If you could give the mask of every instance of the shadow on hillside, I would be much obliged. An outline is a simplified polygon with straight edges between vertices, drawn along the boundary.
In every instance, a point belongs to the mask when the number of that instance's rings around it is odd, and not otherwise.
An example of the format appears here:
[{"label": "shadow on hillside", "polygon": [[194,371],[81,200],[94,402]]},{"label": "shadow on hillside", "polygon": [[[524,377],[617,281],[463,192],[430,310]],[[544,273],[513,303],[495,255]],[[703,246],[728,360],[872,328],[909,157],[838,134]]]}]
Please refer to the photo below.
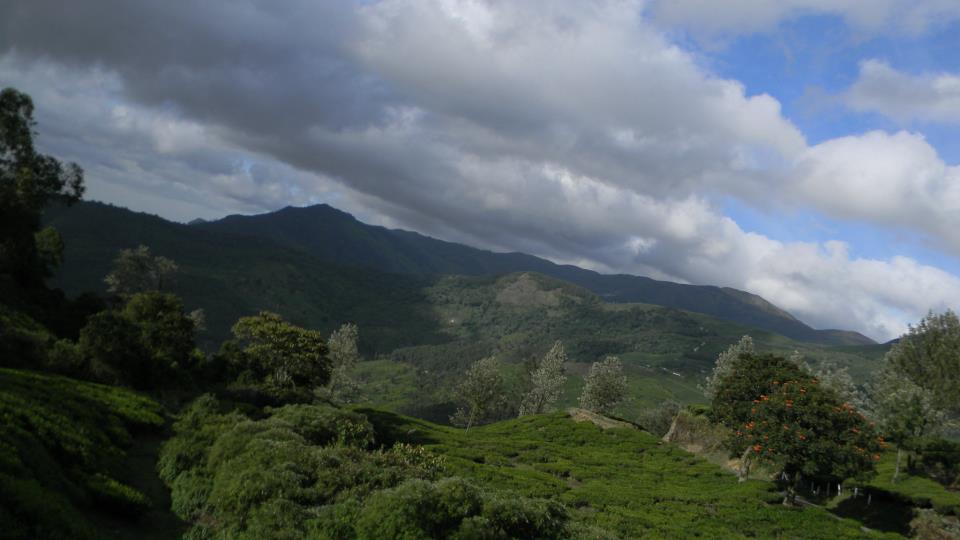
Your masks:
[{"label": "shadow on hillside", "polygon": [[909,524],[913,517],[913,510],[911,506],[896,500],[874,494],[871,501],[867,496],[846,499],[831,511],[839,516],[859,521],[866,527],[880,531],[893,532],[909,536],[910,530]]},{"label": "shadow on hillside", "polygon": [[440,442],[415,421],[388,411],[377,409],[361,408],[355,410],[366,416],[373,426],[375,431],[376,444],[385,447],[390,447],[399,442],[418,445],[431,444]]}]

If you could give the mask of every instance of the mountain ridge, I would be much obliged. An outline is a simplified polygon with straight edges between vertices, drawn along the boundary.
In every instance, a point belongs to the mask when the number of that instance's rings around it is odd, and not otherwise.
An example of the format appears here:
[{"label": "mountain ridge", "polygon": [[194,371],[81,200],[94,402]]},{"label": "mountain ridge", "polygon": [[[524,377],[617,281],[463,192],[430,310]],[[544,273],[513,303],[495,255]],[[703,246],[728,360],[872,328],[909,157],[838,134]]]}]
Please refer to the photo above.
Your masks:
[{"label": "mountain ridge", "polygon": [[570,282],[592,291],[608,302],[622,303],[641,302],[697,312],[778,333],[800,341],[830,345],[868,345],[876,342],[854,331],[831,329],[816,330],[758,295],[728,287],[683,284],[626,274],[604,274],[570,265],[561,265],[536,256],[518,252],[495,252],[434,238],[417,232],[366,224],[350,214],[325,203],[304,207],[288,206],[274,212],[252,215],[230,215],[221,219],[189,225],[194,228],[270,239],[292,248],[303,250],[322,259],[394,273],[422,274],[494,275],[528,271],[537,272]]}]

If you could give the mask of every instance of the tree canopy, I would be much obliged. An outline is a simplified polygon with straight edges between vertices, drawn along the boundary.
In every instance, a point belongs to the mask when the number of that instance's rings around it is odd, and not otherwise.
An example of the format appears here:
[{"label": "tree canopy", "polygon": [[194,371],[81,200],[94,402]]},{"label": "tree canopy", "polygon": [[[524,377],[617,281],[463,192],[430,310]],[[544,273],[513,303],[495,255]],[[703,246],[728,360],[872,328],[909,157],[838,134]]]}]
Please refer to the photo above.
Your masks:
[{"label": "tree canopy", "polygon": [[53,236],[56,232],[45,232],[41,237],[40,247],[44,248],[44,254],[39,249],[36,235],[40,232],[42,210],[53,202],[58,201],[69,204],[79,200],[84,190],[82,169],[74,163],[63,164],[53,157],[36,152],[34,144],[33,102],[29,96],[12,88],[5,88],[0,93],[0,279],[9,279],[21,287],[33,288],[42,287],[43,279],[49,275],[50,265],[58,260],[49,248],[59,245]]}]

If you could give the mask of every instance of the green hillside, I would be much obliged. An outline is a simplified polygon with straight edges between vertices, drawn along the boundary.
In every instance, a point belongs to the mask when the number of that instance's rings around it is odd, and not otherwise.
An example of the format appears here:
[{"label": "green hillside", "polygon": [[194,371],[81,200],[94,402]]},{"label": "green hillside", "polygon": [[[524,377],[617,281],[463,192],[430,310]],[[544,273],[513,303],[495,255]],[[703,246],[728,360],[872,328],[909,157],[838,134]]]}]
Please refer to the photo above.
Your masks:
[{"label": "green hillside", "polygon": [[78,381],[64,377],[0,368],[0,525],[4,538],[168,538],[182,527],[167,509],[169,500],[153,470],[156,449],[150,450],[159,440],[163,423],[160,406],[153,400],[125,389]]},{"label": "green hillside", "polygon": [[[63,233],[66,245],[65,263],[55,279],[70,293],[104,289],[103,278],[118,250],[146,243],[156,253],[173,259],[181,267],[171,290],[183,297],[188,310],[199,307],[206,311],[208,330],[199,340],[207,350],[216,350],[237,318],[265,309],[275,311],[297,324],[328,333],[344,322],[355,322],[361,327],[361,347],[366,357],[381,359],[375,367],[361,367],[361,374],[376,382],[376,391],[367,391],[369,400],[442,421],[452,408],[449,387],[472,361],[494,353],[506,361],[514,381],[522,378],[524,360],[541,355],[556,340],[563,340],[574,363],[568,367],[573,374],[584,374],[590,363],[611,354],[622,355],[634,393],[621,412],[630,416],[667,398],[690,404],[702,400],[697,388],[719,352],[747,333],[753,336],[761,349],[787,354],[798,349],[814,362],[829,358],[849,366],[856,377],[866,376],[882,353],[882,346],[835,348],[797,342],[774,333],[693,312],[646,304],[608,303],[589,290],[533,272],[502,276],[426,276],[386,273],[336,265],[270,240],[219,233],[97,203],[84,203],[67,211],[57,210],[47,216]],[[573,404],[579,390],[579,377],[571,377],[564,403]],[[393,378],[372,377],[374,368],[377,375],[404,374]]]},{"label": "green hillside", "polygon": [[417,444],[446,457],[447,473],[471,479],[490,489],[508,489],[529,497],[545,497],[563,501],[578,519],[628,538],[818,538],[829,539],[881,537],[879,533],[865,533],[857,521],[840,519],[819,508],[785,508],[772,483],[757,480],[738,484],[734,474],[637,429],[617,428],[602,430],[589,422],[574,423],[565,412],[529,417],[480,427],[466,432],[372,409],[362,409],[374,426],[380,443],[406,442]]},{"label": "green hillside", "polygon": [[731,288],[685,285],[629,275],[606,275],[568,265],[558,265],[544,259],[521,253],[497,253],[439,240],[408,231],[388,229],[364,224],[348,214],[327,205],[318,205],[304,208],[288,207],[272,213],[250,216],[230,216],[218,221],[196,224],[197,229],[265,238],[312,254],[326,260],[391,272],[426,274],[494,275],[518,272],[536,272],[562,279],[589,289],[609,302],[642,302],[697,312],[782,334],[800,341],[839,345],[870,344],[871,340],[857,333],[833,330],[814,330],[789,314],[758,296]]}]

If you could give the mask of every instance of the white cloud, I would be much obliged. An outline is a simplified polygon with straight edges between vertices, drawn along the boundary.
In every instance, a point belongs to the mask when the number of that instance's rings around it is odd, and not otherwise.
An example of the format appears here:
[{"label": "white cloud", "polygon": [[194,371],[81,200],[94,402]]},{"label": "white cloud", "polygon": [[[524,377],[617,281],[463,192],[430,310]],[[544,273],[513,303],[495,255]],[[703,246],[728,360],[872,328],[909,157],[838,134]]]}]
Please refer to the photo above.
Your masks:
[{"label": "white cloud", "polygon": [[874,130],[862,135],[831,139],[807,149],[798,160],[794,173],[793,192],[820,210],[841,219],[870,222],[884,227],[913,229],[927,235],[932,242],[960,255],[960,205],[960,167],[945,164],[934,149],[918,134],[906,132],[891,134]]},{"label": "white cloud", "polygon": [[954,124],[960,123],[960,75],[948,73],[931,73],[912,75],[895,70],[883,61],[872,59],[861,63],[858,79],[846,93],[845,100],[855,110],[878,113],[903,123],[914,121]]},{"label": "white cloud", "polygon": [[781,22],[806,15],[833,15],[841,17],[852,27],[861,32],[869,34],[885,33],[918,36],[930,30],[960,19],[960,4],[953,0],[729,0],[721,2],[713,0],[652,0],[648,8],[653,17],[664,24],[684,27],[705,35],[732,35],[774,31]]},{"label": "white cloud", "polygon": [[[816,326],[851,328],[889,339],[934,306],[960,306],[958,277],[906,258],[875,260],[851,256],[844,244],[785,243],[745,230],[714,207],[714,195],[731,195],[762,204],[812,206],[837,217],[918,229],[945,242],[956,228],[957,176],[918,135],[870,133],[809,146],[770,95],[748,95],[740,82],[716,77],[643,17],[640,2],[515,2],[385,0],[371,4],[346,4],[357,12],[336,13],[349,29],[333,44],[315,37],[315,23],[329,19],[306,2],[290,13],[280,6],[270,8],[271,27],[285,30],[256,35],[257,5],[236,15],[238,28],[217,25],[217,17],[198,17],[182,28],[186,46],[149,33],[166,24],[162,2],[152,6],[149,19],[125,11],[125,21],[162,43],[156,50],[137,50],[150,63],[134,62],[123,43],[103,42],[78,19],[65,36],[34,34],[58,24],[24,25],[17,60],[8,52],[0,63],[0,77],[36,96],[44,149],[87,166],[91,196],[178,218],[265,210],[323,200],[365,218],[483,247],[523,251],[608,271],[632,272],[693,283],[726,285],[758,293]],[[230,4],[210,1],[204,9],[231,12]],[[781,8],[767,4],[769,20],[780,20]],[[137,3],[123,3],[117,9],[136,10]]]}]

